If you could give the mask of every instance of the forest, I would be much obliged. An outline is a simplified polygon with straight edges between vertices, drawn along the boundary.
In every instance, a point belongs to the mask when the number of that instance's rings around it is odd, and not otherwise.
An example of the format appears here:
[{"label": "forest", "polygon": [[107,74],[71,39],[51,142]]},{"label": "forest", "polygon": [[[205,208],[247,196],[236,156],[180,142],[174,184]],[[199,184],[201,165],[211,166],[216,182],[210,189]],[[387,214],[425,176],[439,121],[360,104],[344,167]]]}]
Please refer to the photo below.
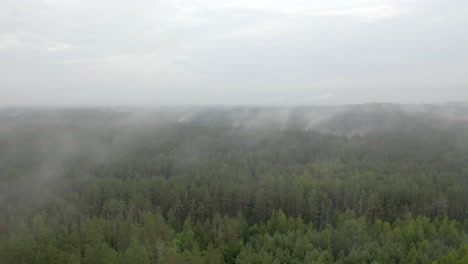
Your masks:
[{"label": "forest", "polygon": [[468,105],[467,104],[409,105],[377,104],[319,107],[171,107],[149,108],[116,107],[72,108],[5,108],[0,110],[0,263],[142,263],[407,263],[468,264]]}]

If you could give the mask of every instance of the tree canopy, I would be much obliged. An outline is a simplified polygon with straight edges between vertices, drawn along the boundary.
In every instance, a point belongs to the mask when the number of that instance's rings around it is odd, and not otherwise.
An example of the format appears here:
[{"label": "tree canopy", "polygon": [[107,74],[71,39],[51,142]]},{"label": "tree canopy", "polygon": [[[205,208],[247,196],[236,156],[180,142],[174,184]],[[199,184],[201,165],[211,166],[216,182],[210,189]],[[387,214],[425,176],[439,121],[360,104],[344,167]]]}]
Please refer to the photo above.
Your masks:
[{"label": "tree canopy", "polygon": [[468,263],[468,124],[463,120],[417,116],[398,112],[344,113],[333,117],[315,127],[305,125],[301,118],[287,125],[250,123],[245,121],[240,125],[232,122],[236,111],[204,112],[188,121],[173,118],[174,111],[135,115],[102,109],[78,110],[33,110],[11,118],[11,110],[1,112],[0,139],[0,263],[441,263]]}]

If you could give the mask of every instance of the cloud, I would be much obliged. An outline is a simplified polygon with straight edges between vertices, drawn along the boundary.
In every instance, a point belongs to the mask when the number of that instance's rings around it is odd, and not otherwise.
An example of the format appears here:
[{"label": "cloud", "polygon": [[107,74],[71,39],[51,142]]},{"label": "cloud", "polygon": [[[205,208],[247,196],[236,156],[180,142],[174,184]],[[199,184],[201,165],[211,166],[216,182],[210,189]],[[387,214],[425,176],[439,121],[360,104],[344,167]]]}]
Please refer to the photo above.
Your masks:
[{"label": "cloud", "polygon": [[11,34],[0,34],[0,50],[4,50],[13,48],[20,47],[24,45],[19,39],[18,36]]},{"label": "cloud", "polygon": [[59,64],[63,65],[78,64],[84,61],[80,59],[68,59],[70,60],[65,60],[58,63]]},{"label": "cloud", "polygon": [[202,77],[190,71],[183,63],[188,59],[182,55],[174,54],[148,53],[130,55],[126,54],[118,55],[113,55],[92,61],[84,65],[84,70],[92,74],[97,78],[111,79],[126,79],[130,78],[140,81],[152,81],[156,84],[171,82],[187,81],[191,80],[193,81],[200,80]]},{"label": "cloud", "polygon": [[42,0],[40,1],[48,5],[53,6],[64,6],[68,5],[77,4],[81,1],[79,0]]},{"label": "cloud", "polygon": [[[145,99],[144,92],[151,89],[172,103],[180,102],[179,92],[191,94],[184,102],[196,99],[199,103],[225,103],[270,101],[283,103],[312,101],[331,102],[352,90],[359,95],[359,87],[380,87],[394,85],[401,90],[424,84],[423,79],[439,75],[437,82],[440,88],[431,85],[432,89],[443,90],[444,82],[463,91],[465,76],[446,73],[452,63],[464,63],[468,62],[467,11],[468,5],[465,1],[407,0],[240,0],[167,0],[130,2],[125,0],[1,0],[0,5],[0,54],[2,81],[8,80],[8,86],[0,87],[2,93],[21,88],[25,95],[29,89],[48,90],[51,97],[56,93],[79,95],[86,100],[94,96],[96,102],[112,100],[108,93],[119,86],[121,101],[134,97],[134,90],[141,86],[141,96],[133,101]],[[26,82],[27,78],[9,78],[6,76],[35,76]],[[435,70],[429,70],[430,65],[441,65]],[[415,69],[431,74],[416,73]]]},{"label": "cloud", "polygon": [[408,12],[404,10],[395,8],[395,7],[387,5],[375,5],[371,6],[362,6],[349,8],[327,9],[318,11],[314,11],[310,13],[313,16],[346,16],[362,18],[371,21],[379,19],[392,17],[406,12]]},{"label": "cloud", "polygon": [[320,101],[328,99],[332,97],[333,95],[328,93],[327,94],[323,94],[313,98],[312,100],[315,101]]},{"label": "cloud", "polygon": [[50,53],[57,52],[58,52],[66,50],[72,47],[71,45],[65,43],[57,42],[54,42],[47,44],[47,49],[46,47],[47,52],[52,52]]},{"label": "cloud", "polygon": [[[249,0],[227,1],[205,1],[198,1],[198,8],[208,8],[218,10],[256,10],[273,13],[291,15],[334,16],[349,16],[370,19],[375,19],[391,17],[408,11],[397,7],[393,1],[364,0],[328,1],[290,1],[285,0],[275,1],[259,0],[253,1]],[[190,12],[193,14],[197,12]]]},{"label": "cloud", "polygon": [[73,46],[66,43],[60,42],[50,41],[42,37],[42,36],[30,33],[23,33],[19,35],[13,34],[0,34],[0,50],[13,50],[25,52],[44,52],[52,53],[64,51],[71,48]]}]

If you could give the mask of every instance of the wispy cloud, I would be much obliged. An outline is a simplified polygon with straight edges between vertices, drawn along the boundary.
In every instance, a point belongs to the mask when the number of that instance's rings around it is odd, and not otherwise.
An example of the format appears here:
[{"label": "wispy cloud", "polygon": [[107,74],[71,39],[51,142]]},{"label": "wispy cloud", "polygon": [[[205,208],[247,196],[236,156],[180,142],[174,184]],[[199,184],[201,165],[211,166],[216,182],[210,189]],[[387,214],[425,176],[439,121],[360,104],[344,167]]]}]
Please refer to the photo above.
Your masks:
[{"label": "wispy cloud", "polygon": [[188,59],[181,55],[173,54],[151,53],[143,53],[145,54],[131,55],[114,55],[86,62],[83,66],[85,70],[99,77],[118,79],[124,78],[140,78],[143,80],[152,80],[158,83],[174,81],[196,80],[201,77],[191,71],[184,65],[184,61]]},{"label": "wispy cloud", "polygon": [[10,34],[0,34],[0,50],[10,49],[11,48],[20,47],[24,45],[16,35]]},{"label": "wispy cloud", "polygon": [[9,50],[14,49],[22,51],[35,51],[52,53],[59,52],[69,49],[73,46],[67,43],[51,41],[48,40],[39,35],[31,34],[23,34],[19,35],[13,34],[0,34],[0,50]]},{"label": "wispy cloud", "polygon": [[63,65],[78,64],[84,61],[80,59],[71,59],[69,60],[65,60],[58,63],[59,64]]},{"label": "wispy cloud", "polygon": [[318,96],[312,98],[312,101],[322,101],[330,98],[334,96],[333,95],[329,93],[325,93],[327,94],[322,94]]},{"label": "wispy cloud", "polygon": [[46,50],[51,53],[63,51],[68,49],[72,47],[72,45],[66,43],[58,42],[52,42],[48,44]]},{"label": "wispy cloud", "polygon": [[325,10],[314,11],[310,12],[311,15],[316,16],[346,16],[362,18],[368,20],[374,20],[391,17],[407,12],[406,10],[399,9],[389,5],[381,5],[361,6],[349,8],[323,9]]}]

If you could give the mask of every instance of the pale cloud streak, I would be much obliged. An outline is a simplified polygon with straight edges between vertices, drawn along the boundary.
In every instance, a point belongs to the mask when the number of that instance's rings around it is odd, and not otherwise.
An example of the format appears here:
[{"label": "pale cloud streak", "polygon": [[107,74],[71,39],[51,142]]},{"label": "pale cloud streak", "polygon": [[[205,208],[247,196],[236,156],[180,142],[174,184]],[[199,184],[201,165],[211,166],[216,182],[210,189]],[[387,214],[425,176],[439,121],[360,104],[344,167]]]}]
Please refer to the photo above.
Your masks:
[{"label": "pale cloud streak", "polygon": [[1,34],[0,37],[0,50],[4,50],[11,49],[23,46],[23,45],[19,39],[16,35],[8,34]]},{"label": "pale cloud streak", "polygon": [[134,78],[151,78],[163,81],[176,80],[182,76],[186,78],[190,76],[193,77],[189,71],[180,66],[180,62],[186,59],[185,57],[177,55],[150,53],[146,53],[138,55],[114,55],[89,62],[84,70],[93,74],[96,76],[106,76],[106,78],[115,78],[117,79],[129,77]]},{"label": "pale cloud streak", "polygon": [[373,6],[368,6],[356,7],[344,9],[333,9],[323,10],[310,13],[316,16],[348,16],[357,17],[365,19],[369,21],[373,21],[378,19],[389,18],[407,12],[407,11],[398,9],[392,6],[386,5],[377,5]]},{"label": "pale cloud streak", "polygon": [[68,44],[64,43],[56,42],[52,42],[47,45],[47,48],[46,48],[48,52],[57,52],[64,51],[71,48],[72,46]]},{"label": "pale cloud streak", "polygon": [[80,59],[68,59],[70,60],[66,60],[58,62],[58,64],[64,65],[68,65],[77,64],[81,63],[83,61]]}]

